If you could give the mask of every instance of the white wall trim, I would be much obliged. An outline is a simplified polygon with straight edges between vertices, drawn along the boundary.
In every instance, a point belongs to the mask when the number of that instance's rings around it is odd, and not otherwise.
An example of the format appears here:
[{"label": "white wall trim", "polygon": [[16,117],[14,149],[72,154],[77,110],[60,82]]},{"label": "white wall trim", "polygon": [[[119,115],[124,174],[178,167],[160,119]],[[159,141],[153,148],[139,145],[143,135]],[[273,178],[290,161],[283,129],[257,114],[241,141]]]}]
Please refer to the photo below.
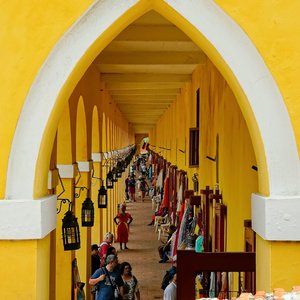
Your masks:
[{"label": "white wall trim", "polygon": [[57,198],[55,194],[44,198],[33,200],[23,199],[13,200],[0,200],[0,240],[16,240],[39,239],[43,238],[56,228],[56,206]]},{"label": "white wall trim", "polygon": [[255,232],[260,235],[263,239],[273,241],[300,241],[300,196],[291,198],[281,197],[276,198],[272,197],[266,197],[256,194],[252,194],[252,227]]},{"label": "white wall trim", "polygon": [[[220,8],[213,0],[194,0],[188,1],[166,0],[166,2],[198,29],[217,50],[232,71],[239,83],[248,100],[259,128],[264,145],[269,176],[270,195],[300,195],[300,167],[296,141],[285,103],[273,78],[262,58],[252,42],[242,29],[226,14]],[[285,170],[285,176],[282,176],[282,170]]]},{"label": "white wall trim", "polygon": [[77,164],[78,164],[78,168],[80,172],[90,172],[92,169],[92,161],[78,161]]},{"label": "white wall trim", "polygon": [[[290,198],[300,195],[300,166],[296,142],[288,113],[281,95],[275,82],[260,55],[248,37],[235,22],[220,9],[213,0],[192,0],[188,1],[166,0],[164,1],[180,14],[207,38],[219,53],[232,71],[239,83],[248,100],[258,126],[263,141],[268,171],[270,192],[271,198],[279,198],[283,196]],[[93,43],[122,15],[135,4],[139,2],[138,0],[116,1],[112,0],[99,0],[94,3],[74,24],[55,46],[42,67],[32,85],[23,107],[17,126],[13,141],[9,159],[5,199],[29,199],[33,198],[36,165],[43,134],[58,96],[65,83],[80,60]],[[257,211],[253,209],[253,218],[256,218]]]},{"label": "white wall trim", "polygon": [[76,164],[58,164],[57,167],[58,171],[59,169],[59,174],[61,178],[67,178],[72,179],[70,178],[75,178],[75,177],[77,173]]},{"label": "white wall trim", "polygon": [[98,153],[92,153],[92,160],[95,162],[101,162],[102,160],[102,156],[100,152]]}]

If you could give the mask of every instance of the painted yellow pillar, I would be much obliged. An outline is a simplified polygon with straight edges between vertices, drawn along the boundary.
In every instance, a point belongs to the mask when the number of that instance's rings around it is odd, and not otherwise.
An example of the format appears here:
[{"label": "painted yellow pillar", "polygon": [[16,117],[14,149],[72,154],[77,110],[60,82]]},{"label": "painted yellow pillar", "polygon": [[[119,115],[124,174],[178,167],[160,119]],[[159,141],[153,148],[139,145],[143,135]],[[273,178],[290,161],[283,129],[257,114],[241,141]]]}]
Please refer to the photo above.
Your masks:
[{"label": "painted yellow pillar", "polygon": [[[81,281],[87,283],[90,276],[88,269],[88,261],[90,261],[90,257],[91,235],[91,227],[81,227],[81,216],[82,204],[88,195],[87,191],[88,190],[84,189],[80,191],[80,196],[74,200],[75,206],[75,214],[77,217],[80,230],[80,234],[81,248],[75,251],[75,255],[77,259],[77,263]],[[90,173],[88,172],[81,172],[81,177],[77,185],[79,187],[89,187]],[[80,188],[76,188],[75,193],[79,194]],[[86,292],[86,285],[85,290]]]},{"label": "painted yellow pillar", "polygon": [[101,162],[93,162],[94,174],[96,178],[92,179],[91,190],[91,198],[94,203],[94,208],[95,212],[94,217],[94,225],[92,228],[91,244],[99,244],[99,242],[102,238],[103,235],[101,223],[101,209],[98,208],[98,191],[101,185],[101,180],[97,179],[97,178],[101,178],[100,176],[100,172]]},{"label": "painted yellow pillar", "polygon": [[[74,257],[74,251],[64,251],[63,241],[62,236],[62,220],[69,207],[68,203],[62,204],[61,211],[57,216],[56,241],[56,269],[55,267],[56,275],[56,280],[55,284],[56,294],[55,300],[71,299],[72,279],[72,260]],[[62,180],[65,190],[65,191],[61,198],[67,198],[71,201],[73,198],[72,194],[74,183],[74,178],[63,178]],[[58,199],[58,205],[61,203]]]},{"label": "painted yellow pillar", "polygon": [[50,252],[50,234],[41,240],[13,240],[1,241],[0,254],[0,278],[2,287],[1,292],[1,299],[8,299],[13,300],[22,299],[45,300],[49,299],[49,273],[50,266],[49,262]]}]

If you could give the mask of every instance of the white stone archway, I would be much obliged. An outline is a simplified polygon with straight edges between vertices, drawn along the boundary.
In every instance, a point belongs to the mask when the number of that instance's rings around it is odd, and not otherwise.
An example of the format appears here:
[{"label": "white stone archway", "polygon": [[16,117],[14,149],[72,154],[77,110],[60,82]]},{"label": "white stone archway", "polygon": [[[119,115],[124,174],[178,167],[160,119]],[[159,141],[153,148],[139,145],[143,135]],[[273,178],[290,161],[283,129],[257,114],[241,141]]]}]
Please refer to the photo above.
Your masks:
[{"label": "white stone archway", "polygon": [[[255,121],[259,129],[265,156],[269,181],[270,197],[266,198],[258,195],[253,195],[252,208],[253,227],[264,239],[291,240],[300,240],[300,223],[292,212],[300,210],[300,188],[299,161],[296,143],[293,131],[286,107],[275,82],[259,54],[249,39],[236,23],[231,19],[211,0],[194,0],[190,1],[162,0],[180,15],[205,37],[220,55],[236,78],[248,101]],[[7,177],[6,196],[6,201],[0,201],[2,207],[6,207],[7,202],[22,200],[32,202],[34,187],[36,165],[44,132],[54,106],[60,92],[75,66],[97,39],[104,34],[113,23],[140,1],[136,0],[128,0],[121,3],[111,0],[104,0],[95,2],[61,39],[48,57],[36,78],[25,102],[17,126],[10,155]],[[279,222],[277,228],[272,229],[269,224],[270,218],[276,218]],[[41,236],[53,229],[51,225],[37,225],[45,228]],[[23,238],[33,238],[30,234],[24,233]],[[267,113],[272,106],[272,115]],[[0,233],[7,228],[0,228]],[[283,217],[281,211],[287,212]],[[286,171],[282,177],[282,170]]]}]

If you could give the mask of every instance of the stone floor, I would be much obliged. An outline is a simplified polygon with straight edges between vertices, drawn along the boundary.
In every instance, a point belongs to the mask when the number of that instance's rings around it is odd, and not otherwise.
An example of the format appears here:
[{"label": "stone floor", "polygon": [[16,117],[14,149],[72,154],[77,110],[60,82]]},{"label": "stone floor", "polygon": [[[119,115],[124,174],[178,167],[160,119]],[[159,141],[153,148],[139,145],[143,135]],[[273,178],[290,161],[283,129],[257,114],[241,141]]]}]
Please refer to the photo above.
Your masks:
[{"label": "stone floor", "polygon": [[158,240],[153,226],[146,226],[151,221],[151,217],[153,213],[151,206],[151,199],[146,197],[143,203],[140,198],[137,198],[137,202],[132,202],[127,204],[127,212],[131,214],[133,218],[133,221],[130,226],[129,241],[127,245],[129,250],[119,251],[119,245],[115,244],[114,246],[118,249],[119,262],[128,261],[132,266],[132,272],[137,277],[140,286],[141,300],[163,299],[163,290],[160,288],[162,279],[165,273],[165,271],[171,267],[170,263],[161,264],[157,262],[160,260],[157,249],[161,243]]}]

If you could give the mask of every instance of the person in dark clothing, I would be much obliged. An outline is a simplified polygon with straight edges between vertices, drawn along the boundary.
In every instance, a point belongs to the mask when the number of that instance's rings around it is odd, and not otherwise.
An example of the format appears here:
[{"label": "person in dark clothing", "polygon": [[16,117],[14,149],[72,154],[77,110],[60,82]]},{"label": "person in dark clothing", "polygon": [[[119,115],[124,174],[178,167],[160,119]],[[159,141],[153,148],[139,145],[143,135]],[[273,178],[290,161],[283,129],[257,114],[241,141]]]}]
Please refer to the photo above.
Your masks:
[{"label": "person in dark clothing", "polygon": [[173,278],[174,276],[177,272],[177,255],[175,255],[172,260],[173,260],[171,268],[166,271],[166,273],[163,278],[161,286],[161,287],[164,291],[165,289],[169,284]]},{"label": "person in dark clothing", "polygon": [[[94,274],[96,270],[100,267],[100,258],[98,249],[98,245],[97,244],[93,244],[91,247],[91,274]],[[96,288],[91,288],[91,299],[94,300],[96,295]]]},{"label": "person in dark clothing", "polygon": [[125,194],[126,200],[129,200],[129,193],[128,188],[130,177],[130,176],[129,174],[125,181]]},{"label": "person in dark clothing", "polygon": [[105,267],[99,268],[96,271],[89,279],[90,286],[99,285],[99,288],[97,293],[96,300],[115,300],[115,290],[119,290],[121,296],[123,297],[124,293],[124,288],[123,290],[124,283],[122,279],[121,274],[117,271],[115,271],[115,267],[116,267],[118,263],[118,259],[115,255],[111,255],[107,256],[106,261],[107,263]]},{"label": "person in dark clothing", "polygon": [[97,244],[93,244],[91,247],[91,274],[92,274],[99,268],[100,264],[100,259],[98,251],[98,246]]}]

